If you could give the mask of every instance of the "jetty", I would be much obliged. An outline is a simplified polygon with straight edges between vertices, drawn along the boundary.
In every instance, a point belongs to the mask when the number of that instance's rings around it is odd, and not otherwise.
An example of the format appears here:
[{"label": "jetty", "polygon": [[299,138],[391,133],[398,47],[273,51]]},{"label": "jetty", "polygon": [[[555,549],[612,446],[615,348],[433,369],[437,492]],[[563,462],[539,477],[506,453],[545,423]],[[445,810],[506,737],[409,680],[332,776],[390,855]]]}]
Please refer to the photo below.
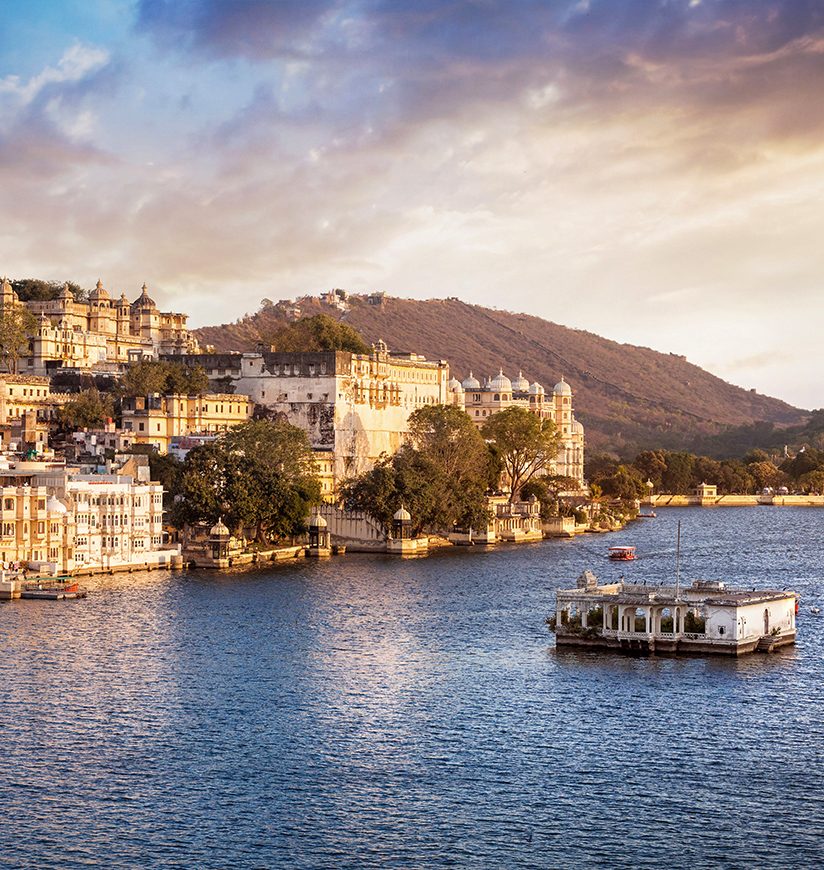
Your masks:
[{"label": "jetty", "polygon": [[559,589],[556,594],[556,612],[548,621],[555,631],[557,646],[593,647],[644,655],[694,653],[737,656],[756,651],[770,652],[796,641],[797,594],[793,591],[769,589],[731,589],[718,580],[696,580],[689,586],[650,586],[621,582],[601,585],[592,572],[586,571],[579,577],[575,588]]}]

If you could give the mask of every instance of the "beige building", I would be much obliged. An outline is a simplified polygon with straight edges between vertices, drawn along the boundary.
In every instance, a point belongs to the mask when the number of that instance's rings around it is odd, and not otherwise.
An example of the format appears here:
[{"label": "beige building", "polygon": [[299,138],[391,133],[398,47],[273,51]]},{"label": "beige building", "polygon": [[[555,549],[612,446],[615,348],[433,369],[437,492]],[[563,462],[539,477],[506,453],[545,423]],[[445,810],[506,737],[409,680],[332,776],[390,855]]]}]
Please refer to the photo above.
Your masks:
[{"label": "beige building", "polygon": [[0,552],[5,562],[18,561],[33,569],[44,568],[60,573],[108,571],[137,567],[170,567],[178,553],[178,548],[163,547],[163,525],[162,484],[148,480],[148,464],[140,466],[131,459],[117,474],[88,474],[60,463],[17,461],[0,471],[3,492],[2,501]]},{"label": "beige building", "polygon": [[308,353],[262,352],[238,354],[203,354],[189,359],[204,367],[211,378],[230,378],[239,392],[246,394],[258,405],[264,406],[305,430],[318,457],[325,455],[332,466],[332,479],[336,487],[345,478],[368,470],[382,454],[393,455],[406,440],[409,416],[418,408],[451,402],[453,397],[448,388],[449,368],[446,361],[430,361],[415,353],[390,353],[383,342],[379,342],[369,355],[338,351]]},{"label": "beige building", "polygon": [[552,393],[547,394],[543,386],[536,382],[531,384],[520,371],[517,378],[511,380],[500,370],[497,376],[489,378],[482,384],[472,373],[462,382],[452,378],[449,385],[453,398],[453,403],[463,407],[478,428],[482,428],[490,416],[509,407],[516,406],[524,407],[544,419],[552,420],[562,438],[562,444],[557,457],[549,473],[575,478],[583,487],[584,475],[584,427],[574,417],[572,388],[563,378],[554,386]]},{"label": "beige building", "polygon": [[67,573],[74,569],[74,553],[75,531],[73,519],[59,500],[48,493],[47,487],[21,483],[18,475],[9,473],[9,469],[1,469],[0,477],[0,561],[6,566],[16,563],[34,568],[48,563],[54,566],[58,573]]},{"label": "beige building", "polygon": [[46,375],[60,368],[92,369],[106,371],[118,371],[126,364],[146,358],[156,358],[161,354],[187,354],[199,350],[196,340],[186,327],[187,315],[159,311],[144,284],[140,296],[130,303],[124,294],[114,301],[99,280],[87,303],[76,301],[67,284],[55,300],[20,302],[8,279],[3,279],[0,289],[0,306],[24,306],[38,318],[38,328],[30,343],[29,353],[21,357],[19,369],[27,374]]},{"label": "beige building", "polygon": [[201,434],[216,434],[225,431],[250,419],[253,407],[248,396],[237,394],[205,394],[197,396],[169,395],[125,398],[122,403],[122,430],[125,436],[132,438],[132,443],[154,445],[160,453],[168,453],[173,438]]},{"label": "beige building", "polygon": [[16,449],[23,449],[27,446],[33,447],[40,453],[48,447],[48,437],[49,427],[56,417],[59,407],[71,397],[69,393],[52,393],[48,378],[31,375],[7,375],[0,375],[0,443],[3,449],[9,449],[13,444]]}]

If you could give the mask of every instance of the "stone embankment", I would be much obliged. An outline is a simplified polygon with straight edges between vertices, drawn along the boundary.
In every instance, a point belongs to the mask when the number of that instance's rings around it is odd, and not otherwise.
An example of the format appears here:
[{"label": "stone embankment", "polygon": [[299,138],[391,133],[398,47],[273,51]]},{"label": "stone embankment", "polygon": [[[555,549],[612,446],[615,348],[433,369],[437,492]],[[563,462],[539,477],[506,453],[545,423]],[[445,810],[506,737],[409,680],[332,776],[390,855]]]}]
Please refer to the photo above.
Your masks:
[{"label": "stone embankment", "polygon": [[656,494],[644,500],[645,504],[653,507],[686,507],[691,506],[714,507],[728,506],[732,507],[765,505],[770,506],[799,506],[824,507],[824,495],[730,495],[712,496]]}]

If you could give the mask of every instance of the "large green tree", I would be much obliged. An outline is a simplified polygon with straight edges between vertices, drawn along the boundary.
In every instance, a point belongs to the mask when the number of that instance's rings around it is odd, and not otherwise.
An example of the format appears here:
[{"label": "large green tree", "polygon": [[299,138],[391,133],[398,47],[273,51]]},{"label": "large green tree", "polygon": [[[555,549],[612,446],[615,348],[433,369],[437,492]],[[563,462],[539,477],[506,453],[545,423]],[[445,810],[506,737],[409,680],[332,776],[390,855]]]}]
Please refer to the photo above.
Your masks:
[{"label": "large green tree", "polygon": [[276,351],[293,352],[304,352],[338,350],[361,354],[370,353],[370,347],[353,327],[338,321],[326,314],[318,314],[311,317],[304,318],[282,327],[274,333],[268,336],[268,341]]},{"label": "large green tree", "polygon": [[37,319],[25,307],[14,305],[0,307],[0,357],[6,370],[10,373],[17,373],[20,357],[28,352],[31,338],[37,333],[38,327]]},{"label": "large green tree", "polygon": [[246,535],[261,543],[301,533],[312,506],[320,502],[320,483],[316,473],[311,446],[305,431],[282,420],[253,420],[232,429],[213,443],[193,450],[187,455],[179,476],[179,490],[173,513],[175,523],[214,522],[221,516],[237,536]]},{"label": "large green tree", "polygon": [[90,389],[82,391],[67,401],[58,411],[58,421],[65,429],[98,428],[114,415],[114,408],[111,396],[96,389]]},{"label": "large green tree", "polygon": [[495,445],[509,483],[511,492],[509,500],[513,501],[520,497],[521,488],[535,475],[549,470],[559,451],[561,437],[552,421],[541,418],[524,408],[517,406],[512,406],[491,416],[483,427],[482,435]]},{"label": "large green tree", "polygon": [[145,396],[153,394],[172,395],[203,395],[209,388],[208,376],[202,366],[173,362],[145,360],[130,366],[124,374],[121,384],[121,393],[125,396]]},{"label": "large green tree", "polygon": [[486,495],[488,450],[476,427],[464,412],[455,407],[439,405],[420,408],[409,417],[410,442],[390,458],[385,456],[371,471],[347,482],[343,488],[343,498],[348,507],[365,511],[389,528],[393,515],[402,504],[410,511],[415,531],[425,530],[447,532],[456,528],[477,528],[487,523]]}]

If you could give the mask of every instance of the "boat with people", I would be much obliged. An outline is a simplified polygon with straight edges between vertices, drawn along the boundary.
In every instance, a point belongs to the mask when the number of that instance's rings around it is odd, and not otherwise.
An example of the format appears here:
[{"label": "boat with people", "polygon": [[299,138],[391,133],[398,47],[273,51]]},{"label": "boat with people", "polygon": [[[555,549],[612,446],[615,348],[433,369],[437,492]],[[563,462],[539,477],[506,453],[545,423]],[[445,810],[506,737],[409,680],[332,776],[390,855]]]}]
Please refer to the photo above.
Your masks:
[{"label": "boat with people", "polygon": [[636,559],[636,546],[611,546],[608,551],[608,555],[611,560],[622,561],[631,561]]}]

